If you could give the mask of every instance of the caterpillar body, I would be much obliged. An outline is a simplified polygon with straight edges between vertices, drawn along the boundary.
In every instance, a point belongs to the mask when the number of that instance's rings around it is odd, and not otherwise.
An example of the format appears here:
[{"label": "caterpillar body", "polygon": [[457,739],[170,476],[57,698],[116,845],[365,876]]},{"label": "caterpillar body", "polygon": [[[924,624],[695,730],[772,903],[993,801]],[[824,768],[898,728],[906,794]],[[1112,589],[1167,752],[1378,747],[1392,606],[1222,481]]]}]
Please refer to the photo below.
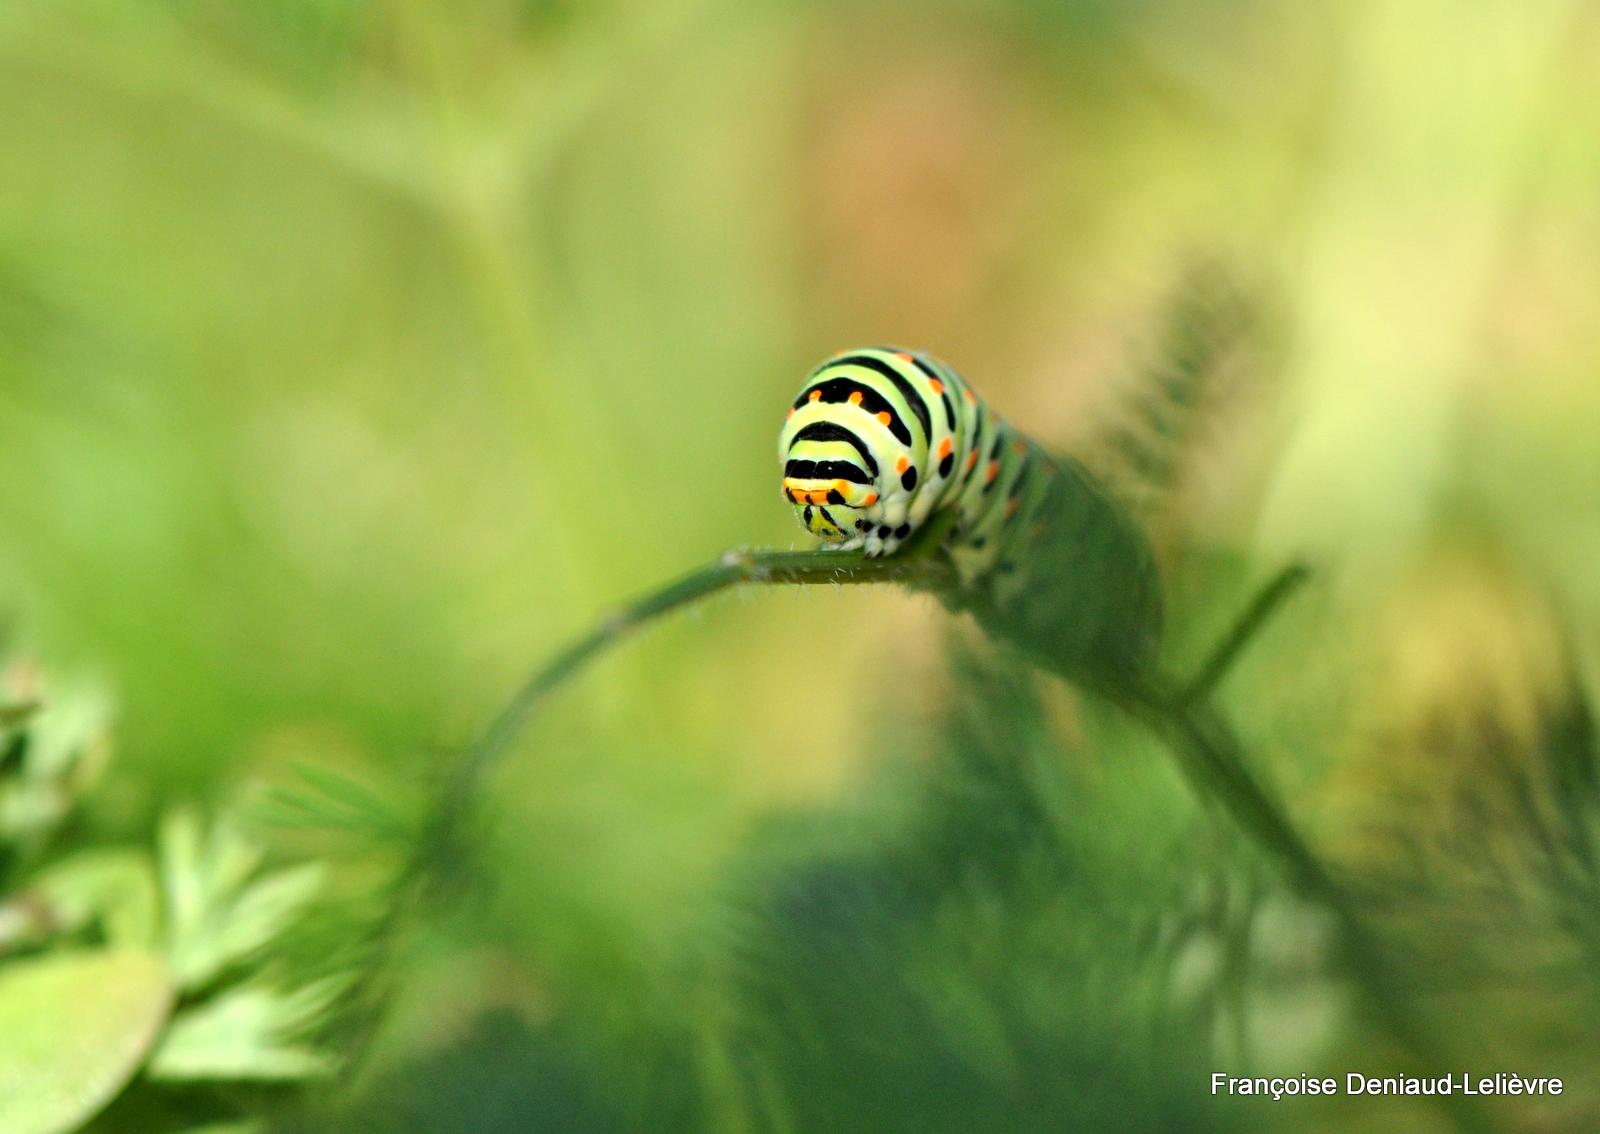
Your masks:
[{"label": "caterpillar body", "polygon": [[788,412],[779,440],[783,498],[794,507],[801,524],[830,547],[890,555],[931,518],[950,510],[956,515],[942,543],[962,579],[958,591],[944,596],[948,605],[971,610],[990,628],[1038,654],[1076,659],[1060,668],[1131,671],[1142,666],[1160,625],[1160,603],[1152,556],[1143,535],[1078,462],[1052,456],[997,415],[955,371],[927,354],[886,347],[841,352],[812,372]]}]

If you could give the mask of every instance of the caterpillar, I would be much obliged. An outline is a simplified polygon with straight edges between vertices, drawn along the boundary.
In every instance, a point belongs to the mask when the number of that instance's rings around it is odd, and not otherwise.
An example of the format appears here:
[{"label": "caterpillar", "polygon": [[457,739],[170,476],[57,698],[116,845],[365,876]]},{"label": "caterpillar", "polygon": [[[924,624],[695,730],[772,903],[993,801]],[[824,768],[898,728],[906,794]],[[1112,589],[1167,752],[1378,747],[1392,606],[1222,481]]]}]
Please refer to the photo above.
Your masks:
[{"label": "caterpillar", "polygon": [[783,498],[825,547],[889,556],[935,515],[955,513],[942,545],[960,574],[961,586],[942,598],[953,609],[970,609],[992,630],[1038,654],[1079,659],[1070,666],[1130,672],[1143,666],[1160,626],[1159,589],[1147,540],[1079,463],[1051,455],[996,414],[953,369],[926,354],[886,346],[838,353],[811,373],[789,410],[779,440]]},{"label": "caterpillar", "polygon": [[1028,440],[988,407],[954,370],[926,354],[882,347],[842,352],[813,371],[790,409],[780,437],[784,499],[793,505],[802,525],[828,545],[843,550],[862,548],[867,556],[889,555],[941,507],[955,508],[961,516],[948,546],[964,554],[964,570],[976,573],[995,563],[1004,546],[1007,527],[1019,515],[1033,468],[1047,463]]}]

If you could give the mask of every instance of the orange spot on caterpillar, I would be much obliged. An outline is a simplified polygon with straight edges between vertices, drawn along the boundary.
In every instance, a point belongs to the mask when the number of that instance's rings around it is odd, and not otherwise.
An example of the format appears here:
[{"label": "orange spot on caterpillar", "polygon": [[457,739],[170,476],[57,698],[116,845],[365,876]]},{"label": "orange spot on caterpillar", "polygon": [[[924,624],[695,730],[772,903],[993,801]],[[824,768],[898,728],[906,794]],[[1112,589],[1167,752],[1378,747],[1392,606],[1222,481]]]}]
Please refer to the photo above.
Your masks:
[{"label": "orange spot on caterpillar", "polygon": [[1026,442],[1019,438],[1013,442],[1013,451],[1019,457],[1025,455],[1026,451]]},{"label": "orange spot on caterpillar", "polygon": [[914,361],[909,353],[903,352],[895,352],[895,357],[903,361],[910,362]]},{"label": "orange spot on caterpillar", "polygon": [[855,391],[849,395],[848,400],[851,405],[859,406],[862,403],[863,395],[861,391]]},{"label": "orange spot on caterpillar", "polygon": [[942,382],[936,379],[930,379],[930,383],[931,387],[936,394],[944,394],[944,386]]},{"label": "orange spot on caterpillar", "polygon": [[897,461],[896,468],[896,472],[903,474],[909,466],[909,459],[902,457]]},{"label": "orange spot on caterpillar", "polygon": [[975,449],[969,454],[965,464],[965,471],[970,472],[975,465],[978,455]]},{"label": "orange spot on caterpillar", "polygon": [[938,452],[938,456],[942,459],[950,455],[952,451],[953,445],[951,438],[945,438],[941,443]]},{"label": "orange spot on caterpillar", "polygon": [[818,401],[821,396],[821,390],[812,390],[809,395],[809,401],[814,402]]},{"label": "orange spot on caterpillar", "polygon": [[871,506],[877,502],[878,498],[878,494],[874,492],[865,497],[863,501],[863,506]]},{"label": "orange spot on caterpillar", "polygon": [[794,416],[795,410],[791,407],[786,413],[786,421]]},{"label": "orange spot on caterpillar", "polygon": [[991,460],[987,466],[985,477],[985,484],[992,482],[995,478],[999,470],[1000,461],[996,460]]},{"label": "orange spot on caterpillar", "polygon": [[963,394],[969,405],[976,406],[976,398],[970,389],[963,389]]},{"label": "orange spot on caterpillar", "polygon": [[888,426],[892,420],[892,416],[888,411],[877,413],[876,416],[877,420],[883,425]]}]

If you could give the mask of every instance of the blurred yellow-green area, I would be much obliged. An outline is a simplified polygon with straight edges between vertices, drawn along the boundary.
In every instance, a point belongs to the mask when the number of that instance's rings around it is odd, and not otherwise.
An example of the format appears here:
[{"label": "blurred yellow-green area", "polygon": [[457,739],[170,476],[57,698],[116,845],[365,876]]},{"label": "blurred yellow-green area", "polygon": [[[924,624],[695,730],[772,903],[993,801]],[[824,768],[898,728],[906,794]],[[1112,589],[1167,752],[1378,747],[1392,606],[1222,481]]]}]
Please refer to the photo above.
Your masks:
[{"label": "blurred yellow-green area", "polygon": [[[1317,580],[1242,662],[1224,697],[1292,813],[1336,861],[1373,873],[1462,843],[1457,787],[1492,818],[1521,804],[1494,785],[1600,645],[1600,11],[1564,0],[56,0],[0,10],[0,595],[14,645],[116,690],[116,759],[77,820],[80,844],[143,840],[174,803],[239,804],[304,760],[419,797],[535,664],[619,605],[735,547],[805,545],[777,490],[776,431],[805,371],[834,350],[887,341],[938,354],[1031,435],[1092,465],[1163,352],[1163,319],[1195,274],[1220,276],[1250,311],[1252,344],[1178,457],[1167,504],[1150,521],[1170,582],[1175,664],[1188,665],[1271,569],[1303,558]],[[483,1018],[516,1021],[511,1047],[577,1010],[560,1044],[604,1069],[658,1016],[683,1021],[701,1084],[739,1075],[706,1054],[722,1002],[685,1008],[675,982],[709,948],[708,913],[792,816],[856,812],[936,746],[960,687],[944,661],[955,621],[930,600],[889,589],[751,589],[671,619],[610,655],[552,701],[493,777],[479,834],[494,900],[408,945],[364,1083],[415,1060],[456,1095],[523,1099],[460,1129],[615,1129],[538,1106],[571,1083],[482,1070]],[[1584,949],[1557,934],[1493,991],[1417,995],[1421,1031],[1442,1030],[1451,1073],[1576,1074],[1562,1099],[1488,1110],[1486,1130],[1584,1130],[1600,1119],[1600,1041],[1561,1014]],[[1345,1109],[1206,1108],[1216,1057],[1177,1094],[1171,1118],[1112,1107],[1083,1129],[1470,1129],[1454,1110],[1339,1098]],[[1297,1054],[1279,1072],[1380,1073],[1393,1052],[1329,1033],[1308,1008],[1259,1038]],[[1107,837],[1137,858],[1140,792],[1175,793],[1153,757],[1087,760],[1130,824]],[[1494,867],[1472,866],[1473,887],[1393,940],[1474,940]],[[897,1130],[889,1119],[757,1121],[710,1103],[703,1130]],[[1071,748],[1095,713],[1047,682],[1047,713]],[[987,1112],[959,1129],[1044,1129]],[[1501,1038],[1458,1048],[1448,1019]]]}]

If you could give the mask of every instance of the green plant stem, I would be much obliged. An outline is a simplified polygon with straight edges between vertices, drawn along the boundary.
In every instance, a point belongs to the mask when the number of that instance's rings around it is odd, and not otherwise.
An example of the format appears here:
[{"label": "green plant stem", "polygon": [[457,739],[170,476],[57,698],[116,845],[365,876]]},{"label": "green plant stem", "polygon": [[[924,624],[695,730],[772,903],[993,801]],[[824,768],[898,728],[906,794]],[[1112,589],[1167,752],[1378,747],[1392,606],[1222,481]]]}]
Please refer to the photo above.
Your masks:
[{"label": "green plant stem", "polygon": [[1231,669],[1241,653],[1265,624],[1311,577],[1311,569],[1303,564],[1295,563],[1284,568],[1258,591],[1245,611],[1235,622],[1229,633],[1213,650],[1206,662],[1179,695],[1183,703],[1195,703],[1208,697]]},{"label": "green plant stem", "polygon": [[954,568],[938,548],[944,530],[932,530],[899,555],[872,559],[859,552],[819,551],[729,551],[710,564],[602,619],[594,629],[534,673],[516,692],[463,755],[452,774],[425,853],[431,856],[441,849],[460,850],[460,833],[485,774],[504,756],[529,720],[553,693],[591,661],[659,617],[739,583],[799,584],[898,583],[920,590],[946,589],[955,582]]},{"label": "green plant stem", "polygon": [[[515,692],[459,759],[445,782],[438,807],[423,827],[406,867],[396,875],[386,914],[372,932],[381,956],[392,959],[401,949],[400,939],[411,925],[436,918],[439,900],[458,896],[461,867],[467,858],[465,831],[483,780],[508,751],[539,707],[591,661],[657,619],[705,597],[740,583],[900,583],[921,591],[947,588],[955,582],[954,568],[939,548],[950,521],[929,524],[891,558],[868,558],[859,552],[813,551],[794,552],[730,550],[707,565],[603,618],[595,628],[533,673]],[[353,1050],[366,1050],[378,1024],[380,995],[368,995],[368,1009],[350,1037]],[[372,966],[375,972],[389,971],[386,958]]]},{"label": "green plant stem", "polygon": [[1281,812],[1247,770],[1240,744],[1225,721],[1208,703],[1189,701],[1184,690],[1174,694],[1151,689],[1138,699],[1135,710],[1169,745],[1183,773],[1199,797],[1219,802],[1237,825],[1287,867],[1297,886],[1310,893],[1331,897],[1339,893],[1336,885]]},{"label": "green plant stem", "polygon": [[[1154,685],[1142,691],[1132,707],[1166,741],[1196,796],[1219,803],[1237,826],[1285,865],[1297,889],[1332,912],[1337,920],[1339,951],[1364,991],[1368,1017],[1423,1065],[1415,1069],[1419,1076],[1436,1078],[1448,1073],[1447,1063],[1401,1008],[1404,995],[1347,890],[1328,873],[1278,805],[1274,803],[1249,772],[1239,740],[1225,718],[1206,701],[1194,699],[1192,683],[1169,693]],[[1439,1099],[1464,1132],[1484,1134],[1492,1128],[1480,1106],[1453,1094]]]}]

